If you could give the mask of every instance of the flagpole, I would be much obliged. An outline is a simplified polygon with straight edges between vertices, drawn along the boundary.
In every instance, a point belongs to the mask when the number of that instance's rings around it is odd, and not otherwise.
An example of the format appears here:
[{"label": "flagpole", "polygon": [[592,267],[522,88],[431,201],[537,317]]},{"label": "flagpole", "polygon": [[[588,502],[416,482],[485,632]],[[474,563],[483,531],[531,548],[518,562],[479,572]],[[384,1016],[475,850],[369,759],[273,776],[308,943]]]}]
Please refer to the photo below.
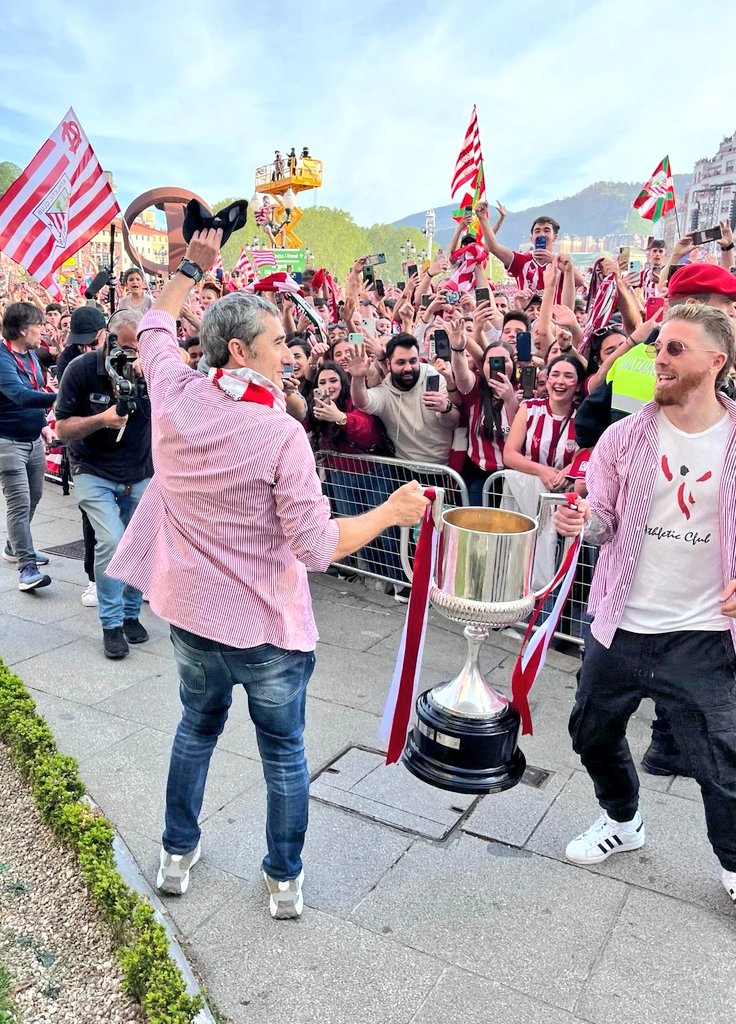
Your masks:
[{"label": "flagpole", "polygon": [[115,232],[115,225],[113,220],[110,226],[110,245],[109,268],[108,295],[110,306],[110,311],[111,317],[115,312],[116,287],[114,281],[114,254]]}]

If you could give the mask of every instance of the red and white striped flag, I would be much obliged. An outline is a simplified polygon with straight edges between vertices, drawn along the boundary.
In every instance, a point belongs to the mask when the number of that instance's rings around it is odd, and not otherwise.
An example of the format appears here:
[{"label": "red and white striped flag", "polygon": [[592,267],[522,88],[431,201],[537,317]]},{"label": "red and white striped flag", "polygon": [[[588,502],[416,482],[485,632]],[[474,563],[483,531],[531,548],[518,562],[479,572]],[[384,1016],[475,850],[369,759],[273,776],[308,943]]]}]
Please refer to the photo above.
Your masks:
[{"label": "red and white striped flag", "polygon": [[485,187],[482,152],[475,104],[456,164],[451,186],[450,194],[453,198],[459,190],[465,186],[475,189],[475,203],[485,193]]},{"label": "red and white striped flag", "polygon": [[256,279],[256,274],[252,263],[246,248],[242,247],[240,255],[234,269],[239,270],[245,279],[245,284],[249,284]]},{"label": "red and white striped flag", "polygon": [[224,269],[221,256],[219,252],[214,262],[210,268],[210,273],[216,274],[218,270],[224,273]]},{"label": "red and white striped flag", "polygon": [[62,296],[54,275],[55,270],[121,213],[108,180],[72,108],[22,173],[0,198],[0,250],[22,266],[56,299]]},{"label": "red and white striped flag", "polygon": [[254,268],[258,271],[266,267],[272,267],[277,268],[277,263],[273,251],[269,249],[265,250],[259,250],[253,249],[251,252],[251,258]]}]

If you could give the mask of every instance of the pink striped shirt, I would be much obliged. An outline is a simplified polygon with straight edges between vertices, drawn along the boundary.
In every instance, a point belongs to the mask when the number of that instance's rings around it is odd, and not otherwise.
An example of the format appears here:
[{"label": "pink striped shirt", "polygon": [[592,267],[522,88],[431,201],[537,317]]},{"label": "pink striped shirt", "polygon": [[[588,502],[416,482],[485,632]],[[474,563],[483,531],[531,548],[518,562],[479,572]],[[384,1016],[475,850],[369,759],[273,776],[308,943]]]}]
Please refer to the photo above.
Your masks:
[{"label": "pink striped shirt", "polygon": [[[605,431],[593,452],[588,466],[587,479],[591,509],[606,527],[609,539],[602,545],[591,588],[588,611],[594,616],[592,631],[595,638],[606,647],[610,646],[621,619],[631,587],[641,550],[659,464],[659,445],[657,421],[659,406],[651,401],[642,410],[615,423]],[[732,420],[719,487],[719,530],[721,541],[723,585],[736,578],[736,413],[736,402],[718,395]],[[736,649],[736,620],[730,618],[729,624]],[[697,554],[693,551],[693,574],[697,574]],[[686,581],[673,580],[673,586],[688,585]],[[661,594],[662,605],[666,608],[667,594]]]},{"label": "pink striped shirt", "polygon": [[152,406],[153,458],[155,473],[108,568],[108,573],[146,592],[153,611],[162,618],[193,633],[242,649],[269,643],[290,650],[312,651],[318,639],[305,567],[323,572],[330,565],[340,531],[322,494],[307,436],[299,422],[278,409],[230,399],[209,379],[181,362],[175,340],[175,320],[168,314],[154,310],[145,315],[140,328],[140,352]]}]

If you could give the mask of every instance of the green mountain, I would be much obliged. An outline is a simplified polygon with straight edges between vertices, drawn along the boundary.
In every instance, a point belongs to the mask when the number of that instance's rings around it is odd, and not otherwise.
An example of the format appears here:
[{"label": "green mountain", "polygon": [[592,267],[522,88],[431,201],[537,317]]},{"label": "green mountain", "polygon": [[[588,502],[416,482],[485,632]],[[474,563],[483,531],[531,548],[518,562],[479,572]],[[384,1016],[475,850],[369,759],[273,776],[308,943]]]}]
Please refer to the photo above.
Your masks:
[{"label": "green mountain", "polygon": [[[651,234],[651,224],[641,219],[631,206],[641,188],[641,182],[596,182],[574,195],[509,213],[502,228],[500,239],[513,248],[528,240],[531,224],[537,216],[544,214],[554,217],[561,224],[561,234],[599,237],[623,234]],[[435,237],[438,246],[447,246],[456,227],[451,215],[457,204],[449,204],[436,209],[437,232]],[[395,227],[423,227],[425,214],[421,211],[395,222]],[[676,196],[681,199],[692,180],[692,175],[674,175]]]}]

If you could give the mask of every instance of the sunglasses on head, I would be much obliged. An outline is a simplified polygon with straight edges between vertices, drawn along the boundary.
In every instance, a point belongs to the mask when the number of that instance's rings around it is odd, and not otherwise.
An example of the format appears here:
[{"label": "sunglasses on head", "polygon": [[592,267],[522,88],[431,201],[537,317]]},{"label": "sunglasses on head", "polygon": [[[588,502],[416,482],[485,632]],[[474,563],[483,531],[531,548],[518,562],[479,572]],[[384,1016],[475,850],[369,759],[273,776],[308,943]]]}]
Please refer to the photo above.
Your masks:
[{"label": "sunglasses on head", "polygon": [[694,351],[699,352],[714,353],[720,350],[700,349],[694,349],[688,348],[685,344],[678,340],[673,339],[664,344],[658,341],[652,344],[646,346],[647,352],[650,356],[658,356],[663,348],[668,355],[674,358],[681,356],[684,352],[690,352]]},{"label": "sunglasses on head", "polygon": [[613,334],[619,334],[625,337],[626,336],[624,331],[618,328],[612,328],[609,326],[602,327],[595,330],[591,333],[591,337],[597,339],[604,339]]}]

